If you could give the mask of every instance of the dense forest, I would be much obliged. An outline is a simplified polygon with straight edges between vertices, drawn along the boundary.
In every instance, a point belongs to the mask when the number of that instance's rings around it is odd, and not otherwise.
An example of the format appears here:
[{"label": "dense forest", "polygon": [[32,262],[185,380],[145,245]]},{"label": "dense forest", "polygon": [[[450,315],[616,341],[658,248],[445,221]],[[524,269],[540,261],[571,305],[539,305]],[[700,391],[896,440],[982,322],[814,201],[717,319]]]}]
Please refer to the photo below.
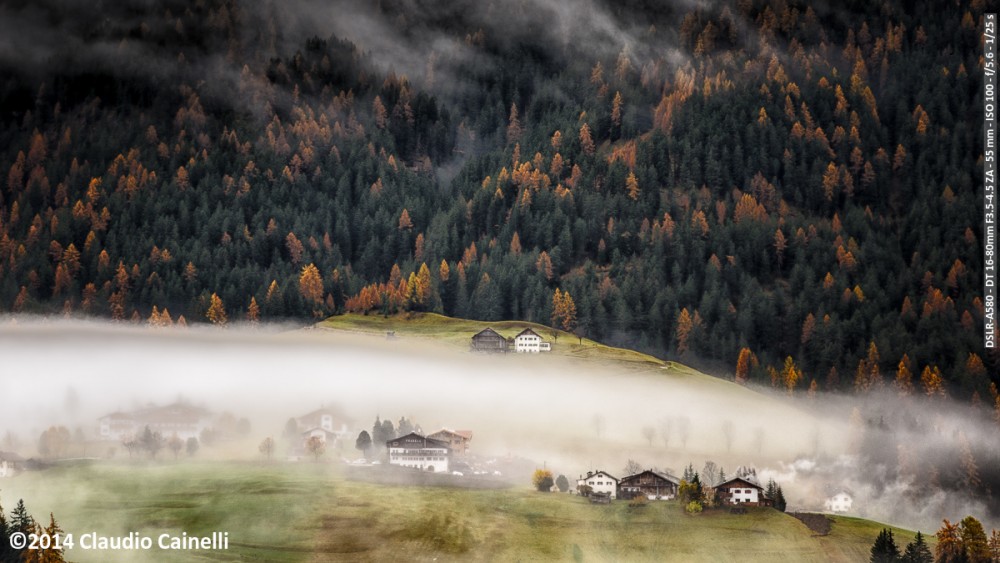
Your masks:
[{"label": "dense forest", "polygon": [[98,317],[153,324],[311,319],[347,311],[385,314],[414,309],[477,319],[523,319],[560,326],[608,343],[625,344],[739,379],[800,391],[892,389],[901,394],[948,395],[1000,410],[996,387],[1000,356],[982,351],[981,86],[980,36],[985,2],[960,0],[944,11],[930,2],[846,2],[838,9],[792,0],[742,0],[731,7],[642,1],[582,3],[574,16],[540,0],[343,2],[339,8],[226,0],[78,3],[20,0],[0,8],[9,42],[0,54],[0,311]]}]

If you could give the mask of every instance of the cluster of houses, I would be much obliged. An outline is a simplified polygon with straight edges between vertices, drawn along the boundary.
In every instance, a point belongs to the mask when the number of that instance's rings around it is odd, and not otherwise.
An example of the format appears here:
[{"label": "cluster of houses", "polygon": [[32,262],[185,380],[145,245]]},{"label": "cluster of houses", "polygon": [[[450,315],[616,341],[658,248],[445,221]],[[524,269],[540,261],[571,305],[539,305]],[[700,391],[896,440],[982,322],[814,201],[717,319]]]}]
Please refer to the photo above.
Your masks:
[{"label": "cluster of houses", "polygon": [[117,411],[99,418],[98,436],[101,440],[112,441],[121,441],[130,436],[140,435],[146,427],[165,436],[177,435],[180,439],[185,440],[192,437],[199,438],[204,430],[212,427],[216,420],[215,415],[206,409],[182,402],[178,402],[165,406],[150,406],[128,412]]},{"label": "cluster of houses", "polygon": [[[604,471],[589,472],[578,479],[577,491],[586,491],[596,501],[615,499],[631,499],[642,495],[651,500],[671,500],[676,498],[680,485],[680,479],[666,473],[652,470],[646,470],[619,479]],[[736,506],[773,506],[773,500],[766,495],[764,488],[749,477],[734,477],[714,487],[715,493],[722,504]]]},{"label": "cluster of houses", "polygon": [[487,328],[471,336],[471,351],[475,352],[496,353],[531,353],[550,352],[552,348],[550,343],[546,341],[531,328],[526,328],[512,338],[505,337],[492,328]]}]

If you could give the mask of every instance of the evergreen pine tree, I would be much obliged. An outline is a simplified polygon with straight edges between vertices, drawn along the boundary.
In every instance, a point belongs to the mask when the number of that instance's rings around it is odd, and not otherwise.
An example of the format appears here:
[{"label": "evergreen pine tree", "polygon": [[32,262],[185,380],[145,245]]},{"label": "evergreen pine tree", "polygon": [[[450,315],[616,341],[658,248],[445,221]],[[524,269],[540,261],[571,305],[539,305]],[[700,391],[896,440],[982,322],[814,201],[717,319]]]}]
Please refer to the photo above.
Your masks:
[{"label": "evergreen pine tree", "polygon": [[871,549],[869,563],[897,563],[900,556],[898,547],[896,545],[891,531],[887,529],[883,529],[877,537]]},{"label": "evergreen pine tree", "polygon": [[901,563],[934,563],[934,558],[921,533],[920,534],[919,530],[914,540],[907,545],[900,559]]}]

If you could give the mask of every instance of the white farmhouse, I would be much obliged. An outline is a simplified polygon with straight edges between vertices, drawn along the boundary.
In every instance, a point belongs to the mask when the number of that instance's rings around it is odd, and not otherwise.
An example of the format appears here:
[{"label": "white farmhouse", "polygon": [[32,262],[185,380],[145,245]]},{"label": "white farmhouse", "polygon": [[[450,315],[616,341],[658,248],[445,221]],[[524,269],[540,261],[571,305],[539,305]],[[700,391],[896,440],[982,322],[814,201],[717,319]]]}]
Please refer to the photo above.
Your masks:
[{"label": "white farmhouse", "polygon": [[306,441],[313,436],[318,436],[325,442],[332,442],[338,440],[343,440],[351,434],[349,423],[352,422],[342,414],[338,408],[331,406],[325,406],[295,419],[298,429]]},{"label": "white farmhouse", "polygon": [[848,512],[852,509],[853,499],[851,495],[845,491],[842,490],[825,501],[825,510],[829,512],[838,513],[844,513]]},{"label": "white farmhouse", "polygon": [[586,476],[581,476],[578,480],[578,489],[585,485],[590,487],[593,493],[602,493],[609,494],[611,499],[617,498],[618,479],[607,473],[600,470],[596,472],[588,472]]},{"label": "white farmhouse", "polygon": [[445,473],[449,471],[449,464],[450,450],[447,443],[422,436],[412,431],[411,433],[386,442],[389,453],[389,464],[432,472]]},{"label": "white farmhouse", "polygon": [[541,339],[543,338],[531,329],[527,328],[514,337],[514,348],[516,353],[532,353],[547,352],[551,351],[551,344]]},{"label": "white farmhouse", "polygon": [[735,505],[762,506],[773,506],[773,501],[764,494],[764,490],[756,483],[748,479],[740,478],[734,478],[715,486],[721,500],[724,504]]}]

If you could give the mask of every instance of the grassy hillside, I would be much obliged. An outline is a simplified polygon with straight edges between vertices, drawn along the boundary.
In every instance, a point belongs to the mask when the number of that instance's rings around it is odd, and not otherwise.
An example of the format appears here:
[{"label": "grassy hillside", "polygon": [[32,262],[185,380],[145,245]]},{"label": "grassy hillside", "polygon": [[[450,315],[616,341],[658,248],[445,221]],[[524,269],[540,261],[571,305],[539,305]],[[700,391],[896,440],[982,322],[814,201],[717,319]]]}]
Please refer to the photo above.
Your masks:
[{"label": "grassy hillside", "polygon": [[[126,534],[131,530],[150,537],[165,532],[199,535],[221,530],[230,532],[229,552],[197,552],[199,560],[335,561],[572,560],[576,554],[585,560],[795,562],[864,560],[882,524],[851,518],[835,518],[829,535],[818,537],[797,519],[770,509],[754,509],[744,516],[715,511],[688,517],[675,502],[654,503],[637,510],[622,502],[600,507],[571,495],[538,493],[525,489],[479,491],[422,487],[397,487],[346,481],[336,466],[328,464],[166,464],[153,466],[107,465],[53,469],[22,475],[4,483],[3,498],[6,510],[22,497],[36,518],[53,511],[65,531],[77,534],[92,530],[105,534]],[[192,554],[165,553],[155,549],[145,554],[149,560],[190,560]],[[74,561],[101,561],[102,554],[77,550],[66,553]],[[913,533],[894,528],[898,543],[906,544]]]},{"label": "grassy hillside", "polygon": [[386,331],[395,331],[396,336],[426,338],[465,350],[469,349],[471,336],[489,326],[506,337],[513,337],[526,328],[530,328],[547,340],[553,343],[553,354],[562,356],[619,362],[630,367],[647,368],[669,367],[668,363],[651,356],[631,350],[607,346],[586,338],[581,338],[573,334],[539,324],[525,321],[483,321],[453,318],[433,313],[410,313],[390,316],[347,314],[330,317],[315,326],[330,329],[384,335]]}]

